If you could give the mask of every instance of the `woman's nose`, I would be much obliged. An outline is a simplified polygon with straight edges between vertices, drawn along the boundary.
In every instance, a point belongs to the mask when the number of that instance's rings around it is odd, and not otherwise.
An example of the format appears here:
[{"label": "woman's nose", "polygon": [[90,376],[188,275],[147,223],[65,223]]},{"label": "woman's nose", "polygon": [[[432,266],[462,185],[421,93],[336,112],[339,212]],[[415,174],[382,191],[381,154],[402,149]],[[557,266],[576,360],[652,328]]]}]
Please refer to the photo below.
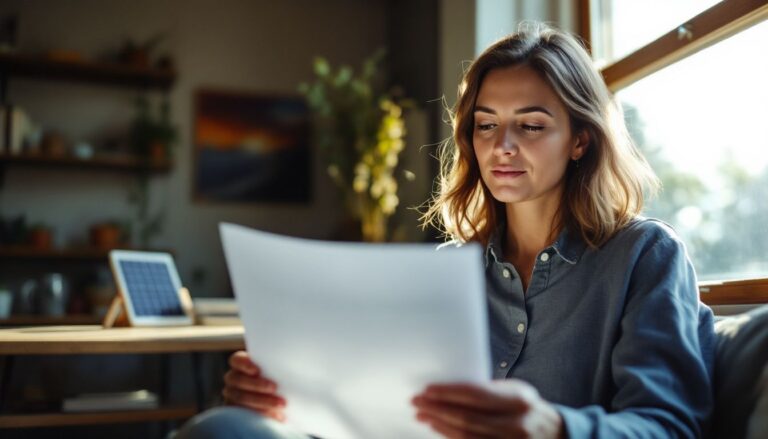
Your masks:
[{"label": "woman's nose", "polygon": [[519,149],[516,137],[510,128],[502,131],[501,130],[500,137],[497,142],[495,150],[498,154],[507,155],[516,155]]}]

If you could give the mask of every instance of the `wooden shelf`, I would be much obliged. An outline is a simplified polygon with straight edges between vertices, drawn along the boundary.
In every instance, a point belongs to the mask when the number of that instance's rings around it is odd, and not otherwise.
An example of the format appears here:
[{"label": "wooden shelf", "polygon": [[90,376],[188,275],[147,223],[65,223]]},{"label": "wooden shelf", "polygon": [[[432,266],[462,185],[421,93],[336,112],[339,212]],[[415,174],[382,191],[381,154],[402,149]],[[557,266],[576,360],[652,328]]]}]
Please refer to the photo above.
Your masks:
[{"label": "wooden shelf", "polygon": [[88,314],[78,314],[76,315],[67,315],[58,317],[35,315],[11,315],[10,317],[0,319],[0,326],[33,326],[56,325],[97,325],[101,323],[101,319],[96,316]]},{"label": "wooden shelf", "polygon": [[[107,261],[109,254],[112,249],[107,249],[92,247],[55,248],[43,249],[36,248],[31,246],[17,245],[6,246],[0,245],[0,260],[6,259],[23,260],[46,260],[69,261]],[[174,252],[168,249],[158,249],[119,247],[114,249],[163,252],[173,254]]]},{"label": "wooden shelf", "polygon": [[0,246],[0,259],[14,259],[19,260],[24,259],[37,260],[41,259],[50,260],[91,261],[107,260],[109,249],[92,248],[86,247],[81,248],[61,249],[52,248],[50,249],[40,249],[29,246]]},{"label": "wooden shelf", "polygon": [[114,424],[183,419],[190,418],[198,412],[194,407],[167,407],[150,410],[141,410],[106,412],[71,413],[22,414],[16,415],[0,415],[0,428],[18,428],[64,426],[81,425]]},{"label": "wooden shelf", "polygon": [[167,89],[173,84],[176,75],[174,71],[151,68],[145,68],[122,64],[88,61],[70,61],[54,60],[39,56],[19,54],[0,54],[0,75],[51,80],[61,80],[144,88]]},{"label": "wooden shelf", "polygon": [[41,155],[12,155],[5,153],[0,153],[0,165],[16,165],[43,168],[75,169],[80,170],[106,170],[132,172],[148,171],[154,173],[162,173],[167,172],[172,168],[169,160],[148,160],[143,158],[126,156],[104,157],[96,157],[89,159],[80,159],[72,157],[56,157]]}]

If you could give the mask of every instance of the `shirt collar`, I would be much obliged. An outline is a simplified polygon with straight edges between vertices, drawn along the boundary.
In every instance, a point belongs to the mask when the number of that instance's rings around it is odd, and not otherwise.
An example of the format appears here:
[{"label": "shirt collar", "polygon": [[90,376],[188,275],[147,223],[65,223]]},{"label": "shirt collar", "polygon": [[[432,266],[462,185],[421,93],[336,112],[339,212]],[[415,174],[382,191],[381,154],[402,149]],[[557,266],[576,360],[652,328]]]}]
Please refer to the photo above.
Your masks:
[{"label": "shirt collar", "polygon": [[561,232],[558,238],[552,246],[551,246],[563,260],[572,265],[576,264],[584,252],[587,246],[581,235],[575,231],[571,231],[566,227]]},{"label": "shirt collar", "polygon": [[[578,233],[573,233],[566,227],[561,232],[556,240],[548,249],[552,249],[566,262],[572,265],[576,264],[579,260],[586,248],[586,244],[582,238]],[[485,263],[486,267],[493,262],[500,262],[503,257],[503,248],[501,240],[504,235],[504,230],[506,223],[502,221],[491,236],[485,252]]]}]

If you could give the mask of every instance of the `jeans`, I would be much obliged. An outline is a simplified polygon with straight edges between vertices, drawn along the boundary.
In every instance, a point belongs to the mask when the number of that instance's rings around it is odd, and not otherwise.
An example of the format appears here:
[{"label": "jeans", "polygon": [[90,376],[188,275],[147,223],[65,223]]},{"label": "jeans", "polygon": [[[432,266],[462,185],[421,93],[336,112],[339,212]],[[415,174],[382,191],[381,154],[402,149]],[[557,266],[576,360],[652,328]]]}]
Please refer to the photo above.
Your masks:
[{"label": "jeans", "polygon": [[281,423],[250,410],[238,407],[227,406],[210,409],[190,419],[179,431],[174,439],[208,439],[212,438],[235,439],[312,439],[312,437],[297,431]]}]

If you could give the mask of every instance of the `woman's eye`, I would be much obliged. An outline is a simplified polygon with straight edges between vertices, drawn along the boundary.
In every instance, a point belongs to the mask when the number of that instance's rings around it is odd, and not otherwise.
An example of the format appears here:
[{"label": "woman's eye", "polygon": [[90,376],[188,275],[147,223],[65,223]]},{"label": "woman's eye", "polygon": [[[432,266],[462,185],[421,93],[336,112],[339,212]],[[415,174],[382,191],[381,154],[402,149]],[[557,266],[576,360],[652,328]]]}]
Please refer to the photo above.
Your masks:
[{"label": "woman's eye", "polygon": [[542,126],[533,125],[529,125],[523,124],[525,125],[521,125],[522,130],[533,133],[539,132],[543,130],[545,128]]},{"label": "woman's eye", "polygon": [[490,123],[481,123],[477,124],[477,129],[481,131],[487,131],[496,127],[496,124]]}]

